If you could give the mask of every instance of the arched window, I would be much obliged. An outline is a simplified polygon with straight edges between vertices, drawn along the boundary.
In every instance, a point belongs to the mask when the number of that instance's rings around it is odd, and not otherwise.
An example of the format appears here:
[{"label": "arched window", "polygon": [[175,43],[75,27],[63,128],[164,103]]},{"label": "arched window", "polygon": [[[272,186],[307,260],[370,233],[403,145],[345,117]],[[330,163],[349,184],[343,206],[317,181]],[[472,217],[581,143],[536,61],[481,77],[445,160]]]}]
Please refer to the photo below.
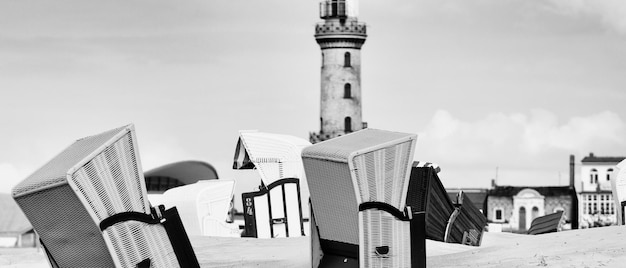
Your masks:
[{"label": "arched window", "polygon": [[351,118],[349,117],[345,117],[344,122],[344,128],[346,133],[352,132],[352,125]]},{"label": "arched window", "polygon": [[590,174],[590,183],[597,183],[598,179],[598,173],[597,169],[591,169]]},{"label": "arched window", "polygon": [[611,168],[610,167],[607,171],[606,180],[609,181],[610,181],[611,174],[613,173],[613,169]]},{"label": "arched window", "polygon": [[537,207],[533,207],[532,210],[532,215],[531,213],[532,219],[533,220],[539,216],[539,209]]},{"label": "arched window", "polygon": [[345,52],[344,57],[344,67],[351,67],[351,54],[349,52]]},{"label": "arched window", "polygon": [[347,98],[352,98],[351,93],[351,85],[350,83],[346,83],[344,86],[344,98],[349,99]]}]

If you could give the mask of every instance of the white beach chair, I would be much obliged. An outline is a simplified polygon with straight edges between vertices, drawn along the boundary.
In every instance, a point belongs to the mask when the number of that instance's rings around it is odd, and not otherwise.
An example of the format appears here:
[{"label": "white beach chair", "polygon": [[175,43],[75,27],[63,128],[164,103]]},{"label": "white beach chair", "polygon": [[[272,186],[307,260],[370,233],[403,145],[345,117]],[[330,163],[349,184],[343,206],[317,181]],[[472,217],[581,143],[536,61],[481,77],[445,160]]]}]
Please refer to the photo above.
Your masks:
[{"label": "white beach chair", "polygon": [[[337,265],[344,266],[358,265],[362,267],[425,267],[424,213],[416,214],[405,206],[410,171],[417,135],[371,129],[365,129],[304,148],[302,155],[310,189],[312,212],[312,233],[319,235],[319,244],[324,254],[321,260],[314,259],[320,254],[313,252],[313,266],[319,263],[320,267]],[[312,245],[318,244],[314,239]]]},{"label": "white beach chair", "polygon": [[300,154],[303,148],[310,146],[309,142],[303,139],[291,136],[251,131],[241,131],[236,149],[233,168],[238,169],[256,168],[260,174],[261,180],[260,191],[241,194],[244,207],[245,236],[265,238],[304,236],[304,218],[309,216],[308,208],[303,208],[301,203],[309,197],[305,174]]},{"label": "white beach chair", "polygon": [[177,207],[188,235],[216,236],[223,237],[240,237],[240,231],[237,225],[227,223],[235,186],[235,181],[221,180],[205,180],[191,184],[177,187],[166,191],[160,199],[162,203],[166,208],[173,207]]},{"label": "white beach chair", "polygon": [[141,167],[134,127],[130,125],[78,140],[19,184],[13,190],[13,197],[26,215],[39,235],[52,267],[199,267],[196,257],[175,209],[151,208],[148,202],[143,174]]}]

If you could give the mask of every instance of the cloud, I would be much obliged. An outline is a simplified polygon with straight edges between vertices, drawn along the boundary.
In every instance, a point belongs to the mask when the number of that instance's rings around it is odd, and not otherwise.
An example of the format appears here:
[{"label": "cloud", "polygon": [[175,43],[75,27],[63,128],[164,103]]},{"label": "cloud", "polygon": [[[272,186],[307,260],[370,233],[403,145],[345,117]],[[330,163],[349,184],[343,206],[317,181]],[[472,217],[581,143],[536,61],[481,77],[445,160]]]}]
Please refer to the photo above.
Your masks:
[{"label": "cloud", "polygon": [[620,0],[600,0],[602,1],[594,0],[548,0],[553,10],[560,13],[576,16],[589,16],[599,18],[604,25],[623,34],[626,34],[626,1]]},{"label": "cloud", "polygon": [[[417,160],[437,162],[446,173],[453,177],[449,181],[451,187],[460,184],[467,185],[467,181],[485,182],[492,178],[496,167],[500,167],[501,175],[506,174],[511,176],[506,181],[512,184],[540,184],[542,179],[553,179],[551,184],[555,184],[560,174],[566,177],[568,156],[573,153],[579,159],[590,152],[605,156],[615,156],[626,155],[626,123],[615,113],[607,111],[595,114],[570,118],[564,121],[559,120],[558,116],[549,111],[536,109],[528,113],[516,113],[510,114],[494,113],[475,121],[465,121],[456,117],[446,110],[438,110],[420,136],[416,156]],[[470,175],[477,176],[472,179]]]},{"label": "cloud", "polygon": [[32,170],[28,169],[23,169],[19,168],[12,164],[8,163],[0,163],[0,192],[8,193],[11,192],[12,188],[20,182],[27,177]]}]

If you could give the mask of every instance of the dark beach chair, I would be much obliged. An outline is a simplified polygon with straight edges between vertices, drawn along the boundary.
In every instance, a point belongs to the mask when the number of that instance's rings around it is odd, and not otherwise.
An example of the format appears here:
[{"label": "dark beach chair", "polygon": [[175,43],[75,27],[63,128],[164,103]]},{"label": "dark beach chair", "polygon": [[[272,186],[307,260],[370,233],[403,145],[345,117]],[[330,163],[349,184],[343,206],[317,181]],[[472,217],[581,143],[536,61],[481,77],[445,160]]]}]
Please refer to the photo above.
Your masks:
[{"label": "dark beach chair", "polygon": [[426,267],[425,250],[424,215],[405,205],[411,166],[417,135],[371,129],[366,129],[313,145],[304,149],[302,154],[311,196],[311,215],[313,266],[328,267]]},{"label": "dark beach chair", "polygon": [[78,140],[19,184],[13,190],[13,197],[27,216],[39,236],[51,265],[56,267],[199,267],[197,260],[179,217],[176,207],[165,211],[163,207],[152,208],[149,204],[133,125],[129,125]]},{"label": "dark beach chair", "polygon": [[531,223],[531,225],[527,233],[533,235],[543,234],[561,231],[562,227],[565,223],[564,211],[557,211],[557,212],[540,217],[535,218]]},{"label": "dark beach chair", "polygon": [[425,165],[415,162],[412,168],[408,193],[407,198],[407,206],[413,207],[414,209],[425,213],[426,231],[426,237],[432,240],[450,243],[456,243],[477,246],[481,244],[482,235],[487,222],[484,216],[461,191],[455,201],[451,200],[439,178],[438,173],[441,168]]}]

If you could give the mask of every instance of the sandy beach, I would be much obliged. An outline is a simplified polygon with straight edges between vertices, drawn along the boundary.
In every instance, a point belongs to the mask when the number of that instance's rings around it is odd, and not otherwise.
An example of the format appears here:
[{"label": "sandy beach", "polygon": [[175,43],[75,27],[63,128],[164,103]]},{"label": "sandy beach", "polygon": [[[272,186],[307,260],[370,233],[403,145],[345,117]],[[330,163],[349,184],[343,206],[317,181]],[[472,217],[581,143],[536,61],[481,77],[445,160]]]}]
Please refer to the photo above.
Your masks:
[{"label": "sandy beach", "polygon": [[[429,267],[534,267],[538,266],[561,267],[623,267],[626,262],[626,227],[620,226],[568,231],[535,236],[506,233],[485,233],[481,247],[473,247],[427,240],[427,262]],[[268,239],[205,237],[192,237],[191,240],[200,263],[202,267],[310,267],[309,237]],[[0,249],[0,267],[13,268],[33,268],[48,267],[42,251],[33,248],[11,249]]]}]

